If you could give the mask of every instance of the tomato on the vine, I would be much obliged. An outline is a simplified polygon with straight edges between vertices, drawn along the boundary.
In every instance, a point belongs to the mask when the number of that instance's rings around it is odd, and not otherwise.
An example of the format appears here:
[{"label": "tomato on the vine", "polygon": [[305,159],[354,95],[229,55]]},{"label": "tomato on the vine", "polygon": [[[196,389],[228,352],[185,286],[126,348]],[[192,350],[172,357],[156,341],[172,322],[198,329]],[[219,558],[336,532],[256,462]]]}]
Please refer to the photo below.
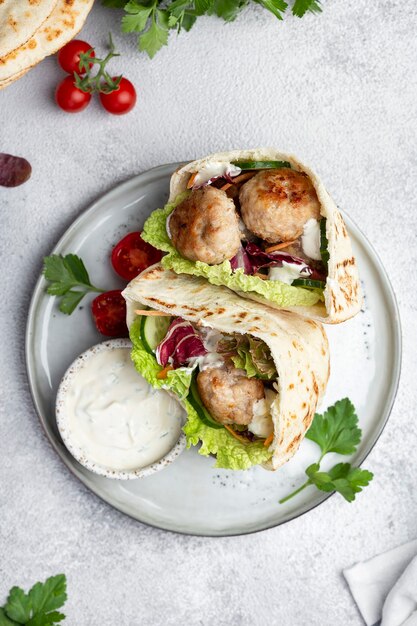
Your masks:
[{"label": "tomato on the vine", "polygon": [[[91,57],[95,57],[95,52],[91,45],[84,41],[76,39],[74,39],[61,48],[58,54],[58,60],[59,64],[64,71],[70,74],[76,73],[79,74],[84,74],[87,69],[81,69],[79,64],[80,62],[80,54],[89,52]],[[93,65],[93,63],[89,63],[90,69]]]},{"label": "tomato on the vine", "polygon": [[55,100],[59,107],[65,111],[71,113],[75,113],[81,111],[87,107],[91,99],[91,94],[83,91],[76,87],[74,83],[74,79],[72,76],[68,76],[60,82],[57,87],[55,93]]},{"label": "tomato on the vine", "polygon": [[121,294],[121,290],[113,290],[101,294],[94,299],[92,303],[92,314],[98,331],[105,336],[118,337],[128,337],[129,335],[126,323],[126,304],[125,300]]},{"label": "tomato on the vine", "polygon": [[163,253],[142,239],[140,232],[132,232],[125,236],[114,248],[111,255],[111,259],[112,265],[117,274],[122,278],[129,281],[136,277],[146,268],[161,260]]},{"label": "tomato on the vine", "polygon": [[[102,106],[109,112],[113,114],[119,115],[127,113],[133,109],[136,103],[136,99],[137,99],[135,87],[128,79],[122,77],[118,86],[116,89],[108,93],[100,92],[99,96]],[[112,80],[116,80],[115,76]]]}]

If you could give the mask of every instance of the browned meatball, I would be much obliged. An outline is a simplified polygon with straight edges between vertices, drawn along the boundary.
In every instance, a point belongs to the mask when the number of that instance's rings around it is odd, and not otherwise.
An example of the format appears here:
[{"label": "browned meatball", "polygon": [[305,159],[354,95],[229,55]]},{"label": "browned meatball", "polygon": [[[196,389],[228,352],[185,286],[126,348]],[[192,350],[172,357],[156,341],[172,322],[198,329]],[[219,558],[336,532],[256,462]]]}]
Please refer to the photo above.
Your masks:
[{"label": "browned meatball", "polygon": [[320,219],[320,205],[316,192],[310,179],[305,173],[286,168],[261,171],[242,186],[239,196],[242,218],[248,229],[264,240],[270,243],[293,240],[301,236],[304,224],[311,218]]},{"label": "browned meatball", "polygon": [[193,192],[175,208],[169,221],[169,229],[171,238],[174,245],[183,257],[193,261],[200,261],[210,264],[219,264],[226,260],[231,259],[237,252],[240,246],[240,234],[238,218],[233,200],[227,197],[226,192],[210,186],[206,186]]},{"label": "browned meatball", "polygon": [[197,385],[202,402],[215,420],[224,424],[235,424],[248,425],[253,419],[253,406],[255,402],[265,397],[263,382],[254,378],[247,378],[242,370],[215,368],[201,371],[197,377]]}]

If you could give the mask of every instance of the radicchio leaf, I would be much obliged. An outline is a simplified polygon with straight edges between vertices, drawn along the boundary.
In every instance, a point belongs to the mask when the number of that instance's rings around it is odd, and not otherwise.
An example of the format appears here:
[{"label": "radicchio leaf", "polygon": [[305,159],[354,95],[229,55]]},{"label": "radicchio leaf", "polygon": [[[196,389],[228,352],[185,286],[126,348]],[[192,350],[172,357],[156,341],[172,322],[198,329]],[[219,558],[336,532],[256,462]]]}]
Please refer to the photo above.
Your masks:
[{"label": "radicchio leaf", "polygon": [[248,242],[245,249],[253,268],[253,273],[257,272],[260,268],[267,267],[281,267],[283,262],[292,263],[298,265],[306,265],[305,260],[285,252],[279,251],[268,253],[263,250],[253,242]]},{"label": "radicchio leaf", "polygon": [[192,358],[205,355],[207,351],[200,336],[191,323],[177,317],[170,325],[165,337],[156,349],[156,358],[158,363],[164,367],[171,363],[175,369],[182,366],[187,366]]},{"label": "radicchio leaf", "polygon": [[237,253],[230,261],[231,267],[233,271],[242,268],[245,274],[253,274],[252,264],[247,253],[246,254],[245,248],[241,245]]},{"label": "radicchio leaf", "polygon": [[30,164],[26,159],[8,154],[0,153],[0,185],[7,187],[15,187],[24,183],[30,178],[32,169]]}]

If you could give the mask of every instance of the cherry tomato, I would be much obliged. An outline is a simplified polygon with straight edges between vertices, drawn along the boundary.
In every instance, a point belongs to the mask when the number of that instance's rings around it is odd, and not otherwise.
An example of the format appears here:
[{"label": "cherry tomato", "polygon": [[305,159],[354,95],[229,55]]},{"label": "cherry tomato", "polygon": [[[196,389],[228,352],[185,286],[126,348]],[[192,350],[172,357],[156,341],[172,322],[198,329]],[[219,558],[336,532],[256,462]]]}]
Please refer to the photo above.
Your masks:
[{"label": "cherry tomato", "polygon": [[[80,58],[80,53],[85,53],[91,51],[89,56],[96,57],[91,45],[84,41],[75,39],[66,44],[58,53],[58,60],[59,64],[64,71],[70,74],[76,73],[79,74],[84,74],[86,70],[81,70],[79,66]],[[93,63],[89,63],[90,69],[93,65]]]},{"label": "cherry tomato", "polygon": [[127,113],[134,108],[136,101],[136,90],[132,83],[126,78],[122,77],[118,89],[107,94],[101,92],[99,95],[102,106],[109,112],[113,114],[119,115]]},{"label": "cherry tomato", "polygon": [[129,336],[128,329],[126,323],[126,302],[121,294],[121,290],[112,290],[99,295],[92,301],[92,314],[98,331],[104,335],[114,337],[125,337]]},{"label": "cherry tomato", "polygon": [[111,255],[111,259],[112,265],[117,274],[127,281],[131,280],[137,276],[145,269],[151,265],[160,261],[164,254],[143,240],[140,232],[132,232],[125,236],[114,248]]},{"label": "cherry tomato", "polygon": [[71,113],[75,113],[81,111],[87,107],[91,99],[91,94],[82,91],[75,86],[73,76],[68,76],[58,84],[55,93],[55,100],[59,107],[65,111]]}]

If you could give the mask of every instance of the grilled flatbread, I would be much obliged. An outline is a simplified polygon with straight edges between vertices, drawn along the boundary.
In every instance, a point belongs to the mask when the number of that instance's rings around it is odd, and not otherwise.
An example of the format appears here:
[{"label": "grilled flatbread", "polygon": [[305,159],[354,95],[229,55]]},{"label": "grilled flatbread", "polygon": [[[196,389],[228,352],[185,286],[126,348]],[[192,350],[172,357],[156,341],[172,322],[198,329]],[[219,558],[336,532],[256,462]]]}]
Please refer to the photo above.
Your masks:
[{"label": "grilled flatbread", "polygon": [[[308,176],[315,190],[320,206],[320,215],[326,219],[326,230],[329,258],[324,289],[319,296],[315,291],[280,283],[279,289],[285,289],[285,296],[280,291],[272,293],[270,287],[275,288],[271,281],[255,276],[242,276],[238,281],[233,273],[227,275],[223,267],[205,263],[183,260],[170,239],[164,242],[164,250],[170,253],[163,260],[164,267],[177,271],[205,277],[214,284],[225,285],[234,290],[242,297],[254,300],[274,308],[283,308],[324,323],[338,323],[353,317],[360,309],[362,300],[360,284],[356,261],[353,255],[350,239],[343,219],[335,204],[317,175],[294,156],[282,153],[270,148],[263,148],[251,150],[239,150],[214,154],[183,166],[174,173],[171,179],[169,201],[167,207],[176,203],[186,191],[192,176],[200,172],[225,169],[233,162],[250,161],[288,161],[293,170],[302,172]],[[155,244],[151,235],[147,238],[147,223],[145,227],[145,239],[159,247],[158,240]]]},{"label": "grilled flatbread", "polygon": [[74,37],[82,27],[89,12],[92,7],[94,0],[4,0],[0,5],[0,88],[4,87],[20,77],[29,69],[49,55],[54,53]]},{"label": "grilled flatbread", "polygon": [[235,333],[252,335],[264,341],[270,349],[278,374],[276,385],[278,394],[272,406],[274,437],[270,447],[272,454],[270,469],[277,469],[294,455],[311,423],[327,384],[330,370],[328,341],[322,325],[285,311],[278,311],[257,303],[241,298],[228,288],[213,286],[203,279],[175,273],[156,265],[144,272],[127,286],[123,293],[128,305],[128,325],[133,322],[135,309],[146,306],[187,320],[198,326],[204,326],[226,334]]}]

